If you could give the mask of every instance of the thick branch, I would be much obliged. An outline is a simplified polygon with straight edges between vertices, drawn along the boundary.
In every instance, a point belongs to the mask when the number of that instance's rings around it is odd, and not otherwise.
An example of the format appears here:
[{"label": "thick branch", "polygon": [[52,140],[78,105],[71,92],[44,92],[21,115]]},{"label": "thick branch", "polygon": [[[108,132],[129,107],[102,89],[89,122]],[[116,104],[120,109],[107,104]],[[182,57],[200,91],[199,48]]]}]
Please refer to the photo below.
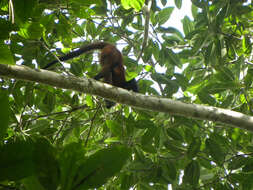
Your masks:
[{"label": "thick branch", "polygon": [[110,85],[96,81],[92,79],[86,78],[79,78],[71,76],[66,76],[55,73],[50,71],[42,70],[35,70],[27,67],[21,66],[16,66],[6,65],[0,64],[0,76],[4,76],[10,78],[14,78],[29,81],[37,82],[54,86],[60,88],[68,89],[85,93],[96,95],[124,104],[130,105],[139,108],[143,109],[169,113],[175,115],[179,115],[183,116],[188,117],[219,122],[237,127],[248,130],[253,131],[253,117],[251,117],[241,113],[229,110],[223,109],[207,106],[192,104],[188,104],[177,101],[171,100],[171,99],[155,97],[151,96],[147,96],[137,93],[130,92],[126,90],[114,87]]}]

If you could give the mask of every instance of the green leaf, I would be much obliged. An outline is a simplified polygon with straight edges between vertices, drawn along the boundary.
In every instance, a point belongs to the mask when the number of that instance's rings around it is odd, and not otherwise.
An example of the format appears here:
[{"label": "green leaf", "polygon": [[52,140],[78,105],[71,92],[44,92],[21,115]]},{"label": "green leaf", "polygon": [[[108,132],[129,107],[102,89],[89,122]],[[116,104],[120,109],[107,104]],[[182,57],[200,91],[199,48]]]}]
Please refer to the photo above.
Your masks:
[{"label": "green leaf", "polygon": [[144,4],[144,0],[121,0],[121,2],[122,6],[126,9],[134,8],[136,11],[140,11]]},{"label": "green leaf", "polygon": [[165,8],[158,12],[160,13],[157,14],[157,18],[159,25],[161,25],[167,22],[171,15],[174,9],[174,7],[169,7]]},{"label": "green leaf", "polygon": [[204,8],[205,2],[205,1],[196,0],[192,0],[192,2],[196,7],[200,8]]},{"label": "green leaf", "polygon": [[93,99],[91,95],[86,95],[85,98],[86,100],[86,104],[90,107],[94,107],[94,104]]},{"label": "green leaf", "polygon": [[97,36],[97,32],[96,27],[94,23],[94,22],[89,21],[86,23],[86,27],[87,33],[91,35],[93,39],[94,38]]},{"label": "green leaf", "polygon": [[90,0],[86,1],[80,0],[70,0],[70,2],[78,4],[79,6],[83,6],[88,7],[91,5],[96,4],[101,5],[102,3],[102,1],[100,0]]},{"label": "green leaf", "polygon": [[194,160],[193,161],[189,163],[186,167],[184,171],[183,181],[184,183],[188,183],[194,186],[197,186],[199,180],[200,174],[200,167],[198,162]]},{"label": "green leaf", "polygon": [[39,181],[45,189],[50,190],[56,190],[59,182],[59,167],[58,163],[56,159],[56,149],[44,138],[37,138],[39,139],[35,139],[34,148],[35,148],[34,153],[34,159],[36,175],[37,176]]},{"label": "green leaf", "polygon": [[230,95],[228,95],[228,96],[224,98],[224,100],[220,106],[222,108],[226,108],[231,106],[229,105],[232,105],[234,98],[234,94]]},{"label": "green leaf", "polygon": [[121,177],[120,183],[121,185],[120,184],[120,189],[124,190],[128,190],[131,189],[131,186],[134,185],[134,176],[132,175],[128,175],[130,174],[123,173]]},{"label": "green leaf", "polygon": [[167,2],[167,0],[161,0],[162,5],[165,6]]},{"label": "green leaf", "polygon": [[182,41],[184,40],[184,37],[181,32],[177,29],[173,27],[165,27],[159,26],[158,29],[158,31],[164,34],[165,33],[175,34],[178,38],[179,39]]},{"label": "green leaf", "polygon": [[138,120],[132,123],[133,127],[140,129],[152,128],[155,127],[154,123],[151,121],[147,119],[142,119]]},{"label": "green leaf", "polygon": [[12,64],[13,66],[14,62],[13,56],[12,54],[9,48],[10,47],[2,43],[0,43],[0,64]]},{"label": "green leaf", "polygon": [[16,1],[13,1],[14,10],[15,20],[15,21],[22,22],[27,22],[30,17],[37,12],[34,12],[35,8],[37,5],[38,1],[36,0],[20,0]]},{"label": "green leaf", "polygon": [[120,139],[117,137],[110,137],[112,138],[108,138],[104,140],[104,143],[108,144],[119,143],[120,143]]},{"label": "green leaf", "polygon": [[47,92],[43,100],[44,110],[45,112],[49,113],[53,111],[55,106],[56,99],[55,94],[51,93],[52,92]]},{"label": "green leaf", "polygon": [[72,144],[67,144],[63,149],[59,155],[59,159],[60,171],[61,174],[60,179],[60,183],[63,188],[64,186],[64,190],[68,190],[72,189],[72,185],[79,170],[77,169],[85,162],[86,158],[84,155],[85,153],[83,145],[80,143],[70,143]]},{"label": "green leaf", "polygon": [[71,103],[71,105],[74,107],[79,105],[79,97],[77,93],[75,93],[72,97],[70,101],[69,98],[70,97],[66,97],[68,103],[69,100]]},{"label": "green leaf", "polygon": [[107,16],[107,10],[108,12],[107,6],[107,2],[105,1],[101,1],[102,3],[99,7],[98,5],[93,8],[92,10],[98,15],[103,16]]},{"label": "green leaf", "polygon": [[236,11],[237,14],[240,15],[246,14],[251,12],[252,14],[252,8],[248,6],[237,6]]},{"label": "green leaf", "polygon": [[[193,39],[192,38],[193,43],[193,47],[192,52],[194,54],[196,54],[201,51],[201,50],[205,45],[206,47],[206,42],[208,38],[209,33],[205,32],[207,33],[203,33],[200,35],[195,35]],[[215,64],[217,59],[217,57],[216,52],[216,48],[215,44],[212,44],[208,50],[211,50],[207,52],[210,54],[206,55],[205,59],[209,61],[208,64],[210,61],[210,64]],[[216,57],[214,57],[212,56],[216,56]]]},{"label": "green leaf", "polygon": [[172,64],[179,67],[180,69],[182,65],[182,64],[177,54],[172,51],[174,50],[168,49],[167,50],[167,54],[171,64]]},{"label": "green leaf", "polygon": [[182,5],[182,0],[174,0],[174,2],[177,8],[180,9],[181,9]]},{"label": "green leaf", "polygon": [[175,73],[176,80],[178,84],[179,84],[183,91],[185,91],[187,88],[189,84],[189,82],[187,78],[183,75],[181,74]]},{"label": "green leaf", "polygon": [[33,89],[34,91],[34,87],[30,82],[29,84],[25,86],[25,91],[24,96],[25,100],[25,104],[29,105],[30,107],[34,105],[34,93]]},{"label": "green leaf", "polygon": [[25,188],[25,189],[30,190],[36,189],[37,190],[46,190],[40,183],[37,177],[35,176],[30,176],[28,177],[21,180],[21,181]]},{"label": "green leaf", "polygon": [[5,137],[9,123],[10,111],[9,99],[9,95],[7,91],[8,90],[0,89],[0,142],[2,142],[2,139]]},{"label": "green leaf", "polygon": [[104,184],[107,180],[121,170],[121,169],[130,156],[132,151],[128,148],[123,146],[115,146],[113,147],[107,148],[100,150],[93,154],[81,165],[75,178],[75,182],[73,184],[72,189],[81,190],[91,188],[98,188]]},{"label": "green leaf", "polygon": [[187,35],[192,31],[193,31],[194,27],[192,22],[188,16],[185,16],[182,20],[183,26],[184,34]]},{"label": "green leaf", "polygon": [[169,84],[171,81],[169,77],[164,74],[157,73],[153,73],[151,76],[153,80],[157,81],[159,84]]},{"label": "green leaf", "polygon": [[214,94],[223,92],[229,89],[236,89],[236,85],[233,81],[227,80],[227,81],[222,83],[220,82],[213,82],[208,84],[204,87],[203,88],[201,91],[201,92],[204,91],[205,93]]},{"label": "green leaf", "polygon": [[28,26],[27,31],[29,39],[40,39],[43,35],[45,29],[42,24],[41,24],[37,22],[34,22],[32,23]]},{"label": "green leaf", "polygon": [[252,158],[248,158],[246,164],[245,165],[242,169],[243,172],[251,172],[252,174],[253,168],[253,159]]},{"label": "green leaf", "polygon": [[35,134],[39,132],[41,132],[48,129],[50,126],[50,125],[49,121],[45,119],[40,119],[42,120],[37,120],[37,121],[30,125],[30,128],[28,132],[26,133],[31,134]]},{"label": "green leaf", "polygon": [[196,160],[198,160],[200,165],[202,165],[200,166],[209,170],[213,169],[215,167],[211,161],[210,163],[210,161],[205,159],[205,158],[198,157],[198,159]]},{"label": "green leaf", "polygon": [[201,101],[202,103],[210,105],[215,105],[216,101],[215,98],[214,98],[205,91],[205,89],[203,90],[202,91],[198,93],[198,97]]},{"label": "green leaf", "polygon": [[82,64],[79,63],[81,62],[72,62],[71,65],[70,69],[71,73],[72,73],[76,76],[80,76],[79,77],[83,76],[83,69]]},{"label": "green leaf", "polygon": [[109,129],[111,130],[112,134],[116,136],[120,136],[122,133],[122,127],[118,122],[111,120],[106,120],[106,124]]},{"label": "green leaf", "polygon": [[177,174],[177,169],[175,163],[171,162],[173,161],[168,161],[165,165],[165,167],[163,169],[163,176],[164,174],[166,175],[172,180],[176,180]]},{"label": "green leaf", "polygon": [[248,89],[250,87],[253,81],[253,69],[251,68],[249,69],[248,69],[247,73],[244,79],[245,83],[245,85]]},{"label": "green leaf", "polygon": [[34,148],[33,143],[29,140],[18,139],[15,141],[9,141],[5,144],[1,146],[0,147],[0,181],[9,180],[19,180],[34,174],[34,170],[33,153]]},{"label": "green leaf", "polygon": [[193,18],[196,18],[198,14],[198,8],[193,4],[192,3],[191,10]]},{"label": "green leaf", "polygon": [[153,140],[152,140],[156,134],[157,130],[157,128],[155,127],[151,127],[153,128],[149,128],[142,137],[141,140],[141,144],[144,145],[151,144]]},{"label": "green leaf", "polygon": [[208,149],[210,154],[214,160],[218,165],[222,165],[225,159],[225,152],[224,152],[222,147],[217,143],[218,142],[212,139],[207,139],[205,145],[206,143],[206,148]]},{"label": "green leaf", "polygon": [[175,140],[179,141],[183,141],[184,140],[181,134],[179,129],[170,127],[170,129],[169,127],[166,131],[168,135],[169,136]]},{"label": "green leaf", "polygon": [[178,156],[183,153],[182,145],[177,141],[173,140],[167,140],[164,144],[167,149],[174,155],[177,155]]},{"label": "green leaf", "polygon": [[194,138],[190,145],[189,146],[187,151],[187,155],[189,159],[191,159],[195,157],[200,150],[201,140],[198,138]]},{"label": "green leaf", "polygon": [[[4,40],[8,39],[10,36],[9,36],[11,31],[15,31],[18,30],[17,26],[13,24],[8,20],[1,18],[0,19],[0,28],[5,30],[0,30],[0,39],[1,41]],[[2,46],[0,43],[0,47]],[[3,56],[0,56],[0,58],[1,57]],[[1,50],[0,53],[1,54]]]},{"label": "green leaf", "polygon": [[153,154],[157,152],[157,150],[155,146],[151,144],[142,144],[142,146],[141,147],[144,152],[151,153]]},{"label": "green leaf", "polygon": [[142,58],[144,62],[148,62],[151,58],[153,53],[153,47],[152,46],[148,46],[144,49],[144,53],[142,57]]},{"label": "green leaf", "polygon": [[219,81],[227,83],[229,80],[229,82],[234,81],[235,77],[234,78],[234,74],[229,68],[225,67],[223,67],[218,70],[220,71],[213,76],[219,80]]},{"label": "green leaf", "polygon": [[23,94],[21,90],[22,87],[23,89],[24,83],[23,81],[18,81],[15,83],[15,87],[12,91],[12,94],[14,98],[15,104],[15,106],[19,109],[21,109],[24,105],[24,98]]},{"label": "green leaf", "polygon": [[174,93],[178,92],[179,88],[179,87],[178,83],[174,80],[170,80],[166,85],[164,91],[165,92],[167,97],[171,97]]},{"label": "green leaf", "polygon": [[250,159],[242,155],[238,155],[238,156],[233,157],[229,163],[228,165],[228,169],[231,170],[236,170],[243,167],[243,166],[247,164]]},{"label": "green leaf", "polygon": [[[239,179],[242,179],[238,182],[242,182],[242,188],[245,189],[250,189],[248,190],[252,189],[253,185],[252,181],[251,180],[253,176],[252,174],[248,175],[246,174],[242,175],[241,173],[242,177]],[[234,188],[230,186],[230,189],[229,190]]]},{"label": "green leaf", "polygon": [[252,47],[251,38],[247,36],[244,36],[242,42],[242,47],[245,54],[250,55],[252,51]]},{"label": "green leaf", "polygon": [[137,61],[127,56],[125,56],[123,57],[124,61],[124,65],[126,65],[128,72],[129,70],[132,71],[136,71],[136,69],[138,65]]},{"label": "green leaf", "polygon": [[234,173],[230,173],[229,176],[229,181],[233,183],[240,183],[240,182],[245,180],[245,177],[248,177],[244,174],[238,173],[240,174]]}]

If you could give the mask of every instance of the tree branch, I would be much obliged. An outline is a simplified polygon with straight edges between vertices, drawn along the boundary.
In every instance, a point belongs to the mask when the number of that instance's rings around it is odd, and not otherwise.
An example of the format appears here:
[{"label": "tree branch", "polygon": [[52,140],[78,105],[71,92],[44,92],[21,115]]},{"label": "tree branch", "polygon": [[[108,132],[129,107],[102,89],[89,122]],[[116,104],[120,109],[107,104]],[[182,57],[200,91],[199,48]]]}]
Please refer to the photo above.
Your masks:
[{"label": "tree branch", "polygon": [[145,48],[146,48],[148,41],[149,26],[150,16],[150,11],[152,3],[152,2],[153,1],[149,0],[146,3],[146,5],[144,5],[143,10],[145,18],[144,33],[143,41],[142,43],[142,47],[140,52],[137,58],[137,62],[139,62],[140,58],[141,58],[142,54],[143,53]]},{"label": "tree branch", "polygon": [[150,96],[132,92],[119,88],[88,78],[79,78],[72,76],[66,76],[58,74],[57,73],[45,70],[38,70],[32,69],[28,67],[22,66],[16,66],[0,64],[0,76],[41,83],[49,85],[60,88],[68,89],[84,93],[88,93],[93,95],[97,95],[110,100],[136,107],[137,108],[153,111],[169,113],[173,115],[179,115],[187,117],[210,121],[219,122],[251,131],[253,131],[253,117],[237,112],[229,110],[208,106],[199,105],[195,104],[188,104],[176,101],[170,99]]}]

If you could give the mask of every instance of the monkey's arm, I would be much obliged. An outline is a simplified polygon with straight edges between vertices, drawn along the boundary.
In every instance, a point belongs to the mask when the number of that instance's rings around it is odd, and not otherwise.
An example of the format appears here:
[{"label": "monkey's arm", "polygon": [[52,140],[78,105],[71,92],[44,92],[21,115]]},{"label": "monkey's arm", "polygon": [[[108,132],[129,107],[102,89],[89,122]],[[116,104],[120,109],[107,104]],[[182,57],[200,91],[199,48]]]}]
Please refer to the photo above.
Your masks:
[{"label": "monkey's arm", "polygon": [[[100,80],[98,79],[104,78],[106,83],[112,84],[112,74],[113,68],[111,68],[111,65],[107,64],[109,65],[102,65],[102,69],[101,70],[94,78],[96,80]],[[107,80],[106,82],[106,77],[107,79],[109,75],[110,77],[110,81]]]},{"label": "monkey's arm", "polygon": [[137,82],[135,78],[131,79],[130,81],[126,81],[123,88],[127,90],[131,90],[135,92],[139,92],[138,86]]}]

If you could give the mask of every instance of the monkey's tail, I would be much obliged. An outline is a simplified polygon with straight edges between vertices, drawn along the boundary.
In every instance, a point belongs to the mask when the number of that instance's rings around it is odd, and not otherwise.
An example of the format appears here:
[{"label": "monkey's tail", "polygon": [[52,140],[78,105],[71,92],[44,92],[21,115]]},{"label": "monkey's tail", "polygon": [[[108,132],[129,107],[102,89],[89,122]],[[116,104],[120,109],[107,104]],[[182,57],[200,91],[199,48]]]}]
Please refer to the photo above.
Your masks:
[{"label": "monkey's tail", "polygon": [[93,43],[86,45],[81,46],[80,48],[69,53],[61,57],[59,57],[59,60],[55,60],[49,63],[44,67],[41,69],[46,69],[50,67],[56,63],[60,60],[61,61],[65,61],[71,59],[80,55],[86,52],[97,49],[102,49],[106,46],[112,44],[105,42],[95,42],[97,43]]}]

